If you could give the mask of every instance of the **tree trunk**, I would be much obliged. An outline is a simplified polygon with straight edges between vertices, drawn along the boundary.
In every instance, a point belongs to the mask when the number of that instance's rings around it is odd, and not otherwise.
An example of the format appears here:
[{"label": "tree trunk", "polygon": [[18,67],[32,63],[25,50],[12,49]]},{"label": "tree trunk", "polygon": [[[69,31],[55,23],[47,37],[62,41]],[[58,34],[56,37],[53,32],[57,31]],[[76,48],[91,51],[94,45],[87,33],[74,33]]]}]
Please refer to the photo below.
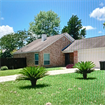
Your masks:
[{"label": "tree trunk", "polygon": [[31,84],[33,88],[34,86],[35,88],[37,80],[31,80]]},{"label": "tree trunk", "polygon": [[87,73],[83,73],[83,78],[86,79],[87,79]]}]

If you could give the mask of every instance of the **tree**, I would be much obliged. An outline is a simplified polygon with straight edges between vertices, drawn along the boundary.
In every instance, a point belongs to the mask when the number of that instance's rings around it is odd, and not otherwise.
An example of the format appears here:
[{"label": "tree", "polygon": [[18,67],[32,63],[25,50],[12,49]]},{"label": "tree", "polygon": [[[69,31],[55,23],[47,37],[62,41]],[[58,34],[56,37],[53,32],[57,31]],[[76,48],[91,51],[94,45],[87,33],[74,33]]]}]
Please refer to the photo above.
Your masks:
[{"label": "tree", "polygon": [[24,31],[20,30],[18,31],[14,34],[16,37],[17,45],[19,48],[19,49],[23,47],[24,45],[25,47],[26,41],[26,40],[28,37],[27,31],[25,29]]},{"label": "tree", "polygon": [[23,30],[19,31],[18,31],[15,33],[8,34],[3,36],[0,40],[0,46],[2,51],[2,49],[6,51],[5,52],[1,52],[0,55],[0,57],[4,57],[3,58],[7,57],[11,57],[12,55],[12,51],[15,49],[19,49],[26,45],[27,44],[28,44],[35,40],[36,38],[33,34],[25,30],[21,31]]},{"label": "tree", "polygon": [[103,24],[103,29],[105,29],[105,21]]},{"label": "tree", "polygon": [[105,28],[105,21],[103,24],[103,28]]},{"label": "tree", "polygon": [[90,61],[86,61],[86,62],[81,61],[81,62],[76,63],[75,66],[72,67],[79,69],[75,72],[78,73],[83,74],[83,78],[86,79],[87,79],[87,73],[90,73],[94,71],[95,70],[91,68],[95,67],[95,64],[94,63]]},{"label": "tree", "polygon": [[62,33],[68,32],[68,27],[66,26],[65,25],[61,32]]},{"label": "tree", "polygon": [[0,48],[0,59],[2,55],[2,50]]},{"label": "tree", "polygon": [[27,44],[31,43],[32,41],[36,40],[36,39],[35,35],[31,32],[24,30],[25,31],[20,30],[19,32],[18,30],[16,34],[15,32],[15,34],[17,38],[17,44],[19,49],[26,45]]},{"label": "tree", "polygon": [[46,12],[44,11],[40,11],[40,13],[36,16],[35,17],[34,22],[31,22],[30,24],[29,31],[30,31],[38,35],[40,35],[40,38],[42,34],[46,34],[47,36],[54,35],[59,33],[60,19],[57,14],[50,10],[51,11]]},{"label": "tree", "polygon": [[45,68],[41,67],[27,67],[23,69],[23,70],[19,73],[23,75],[18,76],[16,80],[30,80],[32,88],[33,87],[37,86],[36,85],[37,80],[45,76],[46,76],[47,71],[46,70]]},{"label": "tree", "polygon": [[1,49],[5,49],[5,50],[10,52],[14,50],[17,46],[16,40],[17,42],[16,37],[12,32],[12,34],[8,34],[3,36],[0,40],[0,43]]},{"label": "tree", "polygon": [[12,34],[8,34],[3,36],[0,40],[0,44],[1,50],[3,49],[6,51],[2,52],[1,51],[0,57],[4,58],[9,57],[13,56],[12,55],[11,53],[17,46],[16,40],[17,42],[16,37],[12,32]]},{"label": "tree", "polygon": [[31,33],[33,32],[28,32],[28,38],[26,40],[27,44],[28,44],[37,39],[35,34]]},{"label": "tree", "polygon": [[77,15],[72,15],[72,16],[69,20],[67,24],[69,26],[65,26],[62,30],[62,34],[64,32],[66,32],[71,35],[74,39],[79,39],[83,37],[85,37],[86,33],[86,29],[84,28],[82,28],[82,23],[80,19],[79,21],[79,17],[78,19]]},{"label": "tree", "polygon": [[85,28],[81,30],[80,34],[80,38],[81,38],[85,37],[86,33],[86,28]]}]

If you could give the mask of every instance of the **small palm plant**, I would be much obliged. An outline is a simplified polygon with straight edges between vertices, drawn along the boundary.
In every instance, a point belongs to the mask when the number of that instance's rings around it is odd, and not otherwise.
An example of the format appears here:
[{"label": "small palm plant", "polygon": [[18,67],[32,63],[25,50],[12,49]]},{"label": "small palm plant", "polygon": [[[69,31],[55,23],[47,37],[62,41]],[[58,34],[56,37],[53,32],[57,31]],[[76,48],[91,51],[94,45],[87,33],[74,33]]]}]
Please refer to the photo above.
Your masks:
[{"label": "small palm plant", "polygon": [[84,62],[82,61],[77,63],[76,62],[75,66],[72,67],[77,68],[79,69],[75,72],[78,73],[79,73],[83,74],[83,78],[86,79],[87,79],[87,73],[90,73],[94,71],[95,70],[91,68],[95,67],[95,65],[92,61],[88,61]]},{"label": "small palm plant", "polygon": [[35,87],[36,85],[37,80],[47,75],[46,72],[47,74],[47,72],[44,67],[38,67],[40,66],[36,67],[27,67],[23,69],[20,73],[22,75],[20,75],[15,79],[18,80],[30,80],[31,82],[32,87]]}]

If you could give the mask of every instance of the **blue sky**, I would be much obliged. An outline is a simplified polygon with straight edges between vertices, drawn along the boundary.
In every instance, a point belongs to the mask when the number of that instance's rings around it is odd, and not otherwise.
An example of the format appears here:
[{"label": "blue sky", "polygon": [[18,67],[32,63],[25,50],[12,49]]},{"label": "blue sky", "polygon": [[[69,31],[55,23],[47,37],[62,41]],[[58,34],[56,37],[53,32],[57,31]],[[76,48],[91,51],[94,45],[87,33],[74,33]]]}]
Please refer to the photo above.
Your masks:
[{"label": "blue sky", "polygon": [[82,25],[87,28],[86,33],[86,37],[93,37],[98,36],[105,35],[105,29],[103,29],[103,22],[105,22],[105,0],[0,0],[0,37],[1,37],[5,34],[13,32],[17,32],[19,30],[24,30],[24,29],[28,30],[29,28],[29,23],[33,21],[34,21],[34,16],[35,16],[41,11],[47,11],[51,10],[58,14],[58,15],[60,18],[60,29],[61,31],[63,27],[67,25],[67,23],[73,14],[78,16],[82,21]]}]

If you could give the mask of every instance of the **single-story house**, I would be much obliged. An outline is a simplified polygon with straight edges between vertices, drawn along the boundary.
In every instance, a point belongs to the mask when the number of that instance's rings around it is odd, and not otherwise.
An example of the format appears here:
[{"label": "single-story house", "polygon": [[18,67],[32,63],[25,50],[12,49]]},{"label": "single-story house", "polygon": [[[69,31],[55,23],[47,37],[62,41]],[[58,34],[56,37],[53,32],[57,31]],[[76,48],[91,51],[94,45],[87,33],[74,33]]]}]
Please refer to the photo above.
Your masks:
[{"label": "single-story house", "polygon": [[74,64],[80,61],[93,61],[95,63],[96,67],[99,67],[99,61],[105,61],[105,36],[101,36],[97,37],[83,39],[75,40],[68,34],[67,33],[63,33],[63,34],[47,37],[45,36],[47,35],[42,35],[42,39],[38,39],[34,41],[22,48],[15,52],[13,56],[15,57],[13,58],[23,58],[25,57],[27,62],[27,66],[38,66],[36,65],[47,67],[62,66],[66,66],[68,64]]},{"label": "single-story house", "polygon": [[74,40],[69,34],[65,33],[62,33],[64,34],[47,37],[45,36],[47,35],[42,35],[42,39],[38,39],[30,43],[24,47],[15,52],[13,56],[15,58],[26,58],[26,62],[27,66],[38,66],[36,65],[47,67],[61,66],[65,66],[65,55],[66,54],[62,53],[62,49],[63,49],[74,41]]}]

